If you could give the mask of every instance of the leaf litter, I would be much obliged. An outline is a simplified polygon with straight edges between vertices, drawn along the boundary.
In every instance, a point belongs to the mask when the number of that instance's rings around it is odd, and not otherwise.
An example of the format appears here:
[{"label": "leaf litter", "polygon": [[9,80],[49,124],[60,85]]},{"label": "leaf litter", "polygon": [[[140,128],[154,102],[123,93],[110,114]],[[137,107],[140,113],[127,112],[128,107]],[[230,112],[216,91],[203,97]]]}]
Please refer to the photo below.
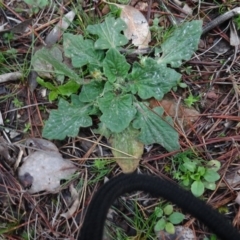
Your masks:
[{"label": "leaf litter", "polygon": [[[200,95],[201,99],[195,106],[197,108],[196,117],[190,120],[191,124],[187,124],[185,129],[181,128],[180,133],[181,137],[180,144],[183,149],[194,148],[207,160],[214,159],[219,159],[222,164],[221,175],[232,171],[236,176],[239,166],[239,149],[238,145],[239,139],[238,135],[239,131],[238,121],[239,115],[238,101],[239,97],[236,88],[238,84],[238,64],[232,56],[231,51],[227,51],[220,56],[217,55],[209,49],[212,45],[215,36],[211,34],[202,37],[203,45],[203,49],[199,49],[195,56],[189,62],[183,62],[183,66],[177,69],[183,71],[182,78],[189,88],[185,89],[177,89],[179,91],[170,93],[171,101],[161,105],[161,100],[157,100],[157,107],[162,106],[167,116],[169,114],[168,109],[173,105],[174,109],[178,107],[184,110],[179,114],[185,117],[184,104],[177,105],[179,97],[184,98],[187,96],[190,90],[196,96]],[[37,95],[38,87],[32,96],[23,91],[24,99],[19,91],[16,96],[23,101],[27,108],[15,107],[18,105],[6,105],[5,107],[6,102],[1,102],[1,110],[5,126],[9,128],[13,127],[22,132],[24,128],[24,123],[29,120],[32,127],[30,131],[33,136],[40,136],[42,123],[38,119],[36,110],[40,109],[43,120],[47,119],[47,114],[40,106],[44,106],[48,113],[49,108],[57,108],[53,102],[51,105],[43,104],[47,100]],[[137,169],[141,171],[154,171],[158,174],[168,174],[167,170],[171,162],[172,152],[166,153],[164,149],[158,146],[154,145],[148,153],[144,153],[143,158],[145,163]],[[5,168],[0,167],[1,191],[3,197],[4,207],[8,206],[12,202],[16,203],[21,211],[31,217],[18,199],[21,199],[19,184],[16,178],[6,172]],[[55,216],[55,212],[52,206],[51,195],[45,195],[44,202],[40,201],[33,210],[39,217],[38,224],[57,231],[62,235],[62,231],[58,230],[56,226],[50,227],[46,216]],[[224,187],[224,196],[220,188],[210,199],[210,203],[225,207],[227,202],[234,200],[234,192],[231,188],[234,181],[234,188],[238,186],[238,182],[234,176],[230,176],[226,174],[228,185]],[[75,156],[84,157],[84,152],[79,148],[78,139],[67,138],[68,140],[59,144],[66,147],[65,156],[70,153]],[[163,15],[159,16],[159,3],[154,2],[152,6],[148,4],[151,14],[150,21],[155,15],[160,19],[159,24],[165,28],[172,24],[166,16],[170,13],[163,9]],[[13,42],[19,41],[15,47],[20,50],[19,54],[29,51],[27,46],[31,44],[31,40],[27,38],[22,38],[22,40],[10,40]],[[101,148],[108,148],[108,144],[103,140],[98,147],[99,148],[98,155],[91,154],[87,163],[88,169],[91,169],[91,158],[104,157],[101,153]],[[193,19],[198,8],[208,17],[209,7],[203,3],[197,7],[193,1]],[[28,204],[31,209],[36,199],[34,195],[29,197],[25,192],[22,197]],[[63,192],[62,198],[53,198],[55,204],[65,201],[68,197],[68,193]],[[173,13],[173,16],[182,14],[180,10],[171,8],[171,5],[167,4],[167,8]],[[12,158],[12,150],[6,150],[6,146],[9,146],[9,140],[3,151],[3,155]],[[228,32],[222,33],[216,26],[212,32],[219,31],[217,36],[229,37]],[[37,20],[39,25],[51,21],[51,19],[43,17],[42,22],[34,18],[33,21]],[[74,113],[74,105],[78,100],[72,100],[73,104],[65,105],[73,109],[70,114]],[[72,72],[63,69],[64,74],[70,78],[73,77]],[[14,92],[13,84],[7,82],[6,85],[11,92]],[[77,168],[84,173],[86,165],[79,164]],[[28,183],[32,183],[31,175],[26,174],[25,179]],[[87,132],[87,139],[91,138],[95,142],[94,134]],[[14,85],[19,90],[25,87],[23,83]],[[184,72],[184,68],[192,65],[192,71],[188,72]],[[230,69],[230,75],[235,77],[230,79],[226,72],[226,68]],[[97,176],[91,173],[88,175],[82,174],[90,178]],[[89,196],[93,188],[88,186],[87,189]],[[7,72],[14,70],[14,63],[9,68]],[[93,84],[95,90],[97,91],[101,86]],[[46,51],[42,56],[47,59],[49,57]],[[6,72],[4,63],[1,67],[2,72]],[[3,128],[2,133],[6,140],[6,132]],[[67,234],[75,230],[74,226],[70,226],[71,230]],[[11,230],[11,236],[19,236]],[[90,10],[87,5],[83,6],[84,10]],[[59,64],[53,68],[60,68],[64,66]],[[181,63],[177,61],[172,64],[177,66]],[[52,129],[59,125],[53,122]],[[237,4],[232,3],[231,8],[237,7]],[[80,76],[81,72],[78,76],[79,83],[82,83]],[[24,226],[19,226],[19,229],[25,231]],[[100,5],[95,7],[101,13]],[[169,47],[170,50],[175,47],[175,43]],[[213,7],[218,7],[213,3],[208,3]],[[10,213],[6,207],[2,214],[6,212]],[[97,93],[90,95],[92,100]],[[9,96],[9,102],[12,103],[13,99]],[[206,17],[204,24],[210,21]],[[10,234],[10,230],[8,233],[4,233],[4,237]],[[164,55],[167,56],[170,62],[172,56]],[[132,90],[140,92],[140,88]],[[54,236],[50,229],[50,237]],[[34,104],[34,108],[27,105]],[[87,90],[85,96],[91,91]],[[138,195],[140,200],[143,195]],[[46,214],[46,208],[50,215]],[[219,13],[212,10],[214,14]],[[53,130],[49,135],[54,134]],[[78,33],[83,31],[78,29]],[[159,57],[160,61],[165,61]],[[10,114],[12,110],[15,114]],[[176,116],[176,111],[172,114]],[[14,139],[10,137],[10,142]],[[4,219],[9,219],[6,215]],[[194,225],[192,228],[198,229]],[[240,220],[236,217],[235,221]],[[16,9],[12,5],[12,9]],[[88,64],[92,64],[90,60]]]}]

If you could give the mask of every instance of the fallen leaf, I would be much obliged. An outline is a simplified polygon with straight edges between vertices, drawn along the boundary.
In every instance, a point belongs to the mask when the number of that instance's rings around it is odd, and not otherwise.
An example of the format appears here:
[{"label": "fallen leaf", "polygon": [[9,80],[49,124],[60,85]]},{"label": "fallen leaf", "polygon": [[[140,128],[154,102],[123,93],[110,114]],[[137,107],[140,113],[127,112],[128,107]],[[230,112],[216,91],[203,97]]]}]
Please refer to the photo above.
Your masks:
[{"label": "fallen leaf", "polygon": [[[39,55],[42,51],[42,49],[40,49],[36,51],[32,60],[32,64],[33,68],[37,73],[40,77],[45,78],[51,79],[52,78],[55,76],[54,69],[54,67],[47,61],[39,56]],[[63,50],[59,48],[61,47],[55,46],[51,48],[48,48],[47,50],[50,56],[53,56],[56,61],[61,62],[63,61],[62,51]]]},{"label": "fallen leaf", "polygon": [[144,150],[144,145],[140,142],[136,140],[137,137],[139,132],[135,129],[129,127],[127,129],[120,133],[114,133],[110,139],[109,140],[110,143],[113,148],[112,151],[113,154],[116,159],[116,161],[124,173],[130,173],[135,171],[139,164],[139,162]]},{"label": "fallen leaf", "polygon": [[149,28],[148,22],[144,16],[140,11],[135,8],[128,5],[122,5],[116,4],[116,6],[122,9],[120,17],[122,18],[127,25],[127,29],[125,30],[124,31],[124,35],[130,40],[132,40],[132,43],[140,49],[149,47],[148,46],[148,44],[151,40],[151,34]]},{"label": "fallen leaf", "polygon": [[45,40],[45,42],[47,45],[49,47],[56,43],[61,37],[64,32],[64,30],[66,30],[72,22],[75,16],[76,15],[74,11],[71,11],[66,14],[65,15],[57,24],[47,36]]},{"label": "fallen leaf", "polygon": [[180,124],[185,128],[189,127],[191,124],[197,120],[200,114],[198,111],[193,108],[189,108],[185,107],[181,102],[178,107],[178,105],[176,101],[167,99],[164,99],[160,101],[158,101],[155,99],[151,99],[150,102],[150,107],[153,108],[157,106],[159,106],[163,107],[166,114],[167,115],[172,117],[173,118],[178,118],[178,120],[176,123]]},{"label": "fallen leaf", "polygon": [[31,187],[27,191],[32,194],[40,191],[55,192],[60,189],[60,180],[64,179],[68,179],[71,175],[75,173],[76,169],[75,165],[69,161],[62,158],[61,153],[54,151],[36,151],[25,158],[23,163],[21,167],[19,168],[18,172],[18,176],[20,180],[24,187]]},{"label": "fallen leaf", "polygon": [[26,146],[37,149],[38,150],[50,151],[54,151],[58,152],[58,147],[57,149],[56,145],[49,141],[44,139],[38,138],[28,138],[25,143]]},{"label": "fallen leaf", "polygon": [[73,203],[70,208],[69,208],[67,212],[61,214],[60,216],[65,218],[68,219],[72,217],[75,212],[76,212],[78,208],[80,203],[79,198],[79,194],[75,188],[74,188],[72,184],[71,183],[70,188],[71,195],[73,202]]},{"label": "fallen leaf", "polygon": [[4,30],[0,31],[0,36],[1,36],[6,33],[10,33],[10,32],[15,34],[16,33],[22,33],[20,34],[24,33],[28,26],[29,25],[30,25],[32,21],[31,17],[30,19],[24,21],[9,29]]},{"label": "fallen leaf", "polygon": [[[226,180],[228,187],[229,185],[232,189],[236,188],[237,190],[240,183],[240,170],[232,170],[228,172],[227,171],[225,178],[225,182]],[[226,184],[222,184],[223,187]]]},{"label": "fallen leaf", "polygon": [[1,136],[0,139],[0,155],[11,165],[16,161],[10,156],[9,151],[9,146],[6,140]]}]

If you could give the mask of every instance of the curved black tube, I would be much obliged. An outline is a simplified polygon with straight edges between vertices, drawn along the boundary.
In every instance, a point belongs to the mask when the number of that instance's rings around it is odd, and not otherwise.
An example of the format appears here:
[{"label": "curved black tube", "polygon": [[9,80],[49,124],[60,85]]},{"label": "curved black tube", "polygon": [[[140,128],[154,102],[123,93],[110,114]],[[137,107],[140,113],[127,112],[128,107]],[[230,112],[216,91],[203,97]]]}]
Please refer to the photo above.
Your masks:
[{"label": "curved black tube", "polygon": [[175,204],[182,209],[186,211],[201,221],[223,240],[240,240],[240,234],[228,221],[225,217],[204,202],[196,198],[189,192],[181,188],[177,185],[168,181],[156,177],[145,175],[140,175],[135,173],[133,174],[122,174],[112,179],[102,186],[93,198],[88,208],[83,225],[82,226],[78,240],[102,240],[103,231],[104,225],[108,210],[114,201],[117,198],[125,193],[129,193],[135,191],[142,191],[147,192],[156,197],[162,197]]}]

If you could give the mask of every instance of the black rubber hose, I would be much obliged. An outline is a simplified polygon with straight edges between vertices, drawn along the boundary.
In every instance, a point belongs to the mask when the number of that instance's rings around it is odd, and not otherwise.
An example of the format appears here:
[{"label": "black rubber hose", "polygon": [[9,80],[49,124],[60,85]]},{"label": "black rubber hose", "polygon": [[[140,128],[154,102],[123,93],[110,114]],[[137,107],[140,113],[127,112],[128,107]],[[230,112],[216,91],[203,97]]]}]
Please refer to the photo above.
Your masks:
[{"label": "black rubber hose", "polygon": [[135,191],[144,191],[156,197],[162,197],[169,201],[170,201],[202,222],[207,226],[219,237],[224,240],[240,240],[240,234],[229,222],[225,217],[204,202],[196,198],[189,192],[181,188],[175,184],[157,177],[135,174],[122,174],[110,180],[100,188],[94,196],[88,208],[83,225],[82,226],[78,240],[102,240],[103,230],[108,210],[113,203],[115,199],[126,193],[129,193]]}]

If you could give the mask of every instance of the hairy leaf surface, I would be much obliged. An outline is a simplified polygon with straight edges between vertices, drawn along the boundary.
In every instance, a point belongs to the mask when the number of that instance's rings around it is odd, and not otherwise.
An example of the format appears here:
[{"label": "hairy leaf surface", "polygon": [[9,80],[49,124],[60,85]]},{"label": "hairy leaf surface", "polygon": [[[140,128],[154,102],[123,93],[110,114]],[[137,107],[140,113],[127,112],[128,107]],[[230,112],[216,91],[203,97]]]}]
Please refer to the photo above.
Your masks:
[{"label": "hairy leaf surface", "polygon": [[124,95],[115,95],[114,93],[108,92],[100,99],[99,100],[99,107],[103,114],[100,118],[101,121],[113,132],[118,133],[122,131],[129,126],[130,123],[133,119],[136,113],[136,109],[133,105],[132,96],[128,94]]},{"label": "hairy leaf surface", "polygon": [[196,21],[186,22],[184,23],[180,26],[175,29],[171,35],[161,46],[163,54],[162,55],[158,60],[158,63],[165,64],[165,65],[170,64],[172,68],[173,67],[175,68],[180,66],[181,65],[183,60],[189,60],[198,46],[199,40],[202,33],[202,21],[198,20],[194,20]]},{"label": "hairy leaf surface", "polygon": [[129,86],[133,94],[137,94],[143,99],[147,99],[153,97],[159,100],[163,98],[164,94],[170,91],[172,87],[176,86],[181,76],[181,75],[174,70],[163,65],[158,64],[155,60],[149,58],[145,60],[144,65],[140,65],[139,63],[135,62],[133,66],[132,72],[129,75]]},{"label": "hairy leaf surface", "polygon": [[75,35],[68,33],[67,33],[63,35],[63,41],[64,51],[66,56],[72,59],[72,65],[75,67],[79,67],[79,68],[87,64],[89,64],[92,68],[96,67],[98,68],[102,66],[103,55],[104,56],[103,52],[94,48],[94,42],[91,40],[84,40],[82,36],[80,35]]},{"label": "hairy leaf surface", "polygon": [[92,25],[88,25],[87,29],[91,34],[98,35],[99,39],[95,42],[94,47],[97,49],[105,49],[116,48],[120,46],[122,46],[128,43],[128,39],[120,32],[123,31],[127,27],[125,23],[122,19],[116,19],[112,17],[107,17],[103,23]]},{"label": "hairy leaf surface", "polygon": [[102,93],[104,87],[104,83],[99,81],[93,81],[88,84],[84,85],[81,90],[81,93],[79,95],[79,100],[82,102],[90,102],[95,101],[98,96]]},{"label": "hairy leaf surface", "polygon": [[92,120],[90,116],[89,118],[90,111],[91,113],[92,108],[82,103],[75,98],[76,99],[73,99],[71,104],[66,101],[62,99],[60,99],[59,103],[58,107],[59,106],[57,110],[52,110],[50,114],[50,116],[44,127],[43,132],[43,137],[50,139],[57,139],[61,140],[68,136],[73,137],[77,136],[79,131],[79,127],[88,127],[92,125]]},{"label": "hairy leaf surface", "polygon": [[105,75],[108,79],[108,81],[113,83],[114,82],[118,79],[124,81],[124,79],[128,73],[130,66],[127,62],[124,56],[121,54],[115,49],[109,49],[106,54],[106,56],[103,62],[103,70]]},{"label": "hairy leaf surface", "polygon": [[138,103],[139,107],[138,105],[139,110],[138,111],[136,120],[134,120],[133,125],[136,128],[141,130],[139,138],[140,141],[147,145],[155,143],[159,143],[161,145],[169,151],[173,151],[179,149],[178,134],[176,130],[174,128],[172,124],[171,118],[165,117],[166,118],[161,117],[163,113],[163,109],[161,107],[157,107],[152,110],[147,107],[144,103]]}]

